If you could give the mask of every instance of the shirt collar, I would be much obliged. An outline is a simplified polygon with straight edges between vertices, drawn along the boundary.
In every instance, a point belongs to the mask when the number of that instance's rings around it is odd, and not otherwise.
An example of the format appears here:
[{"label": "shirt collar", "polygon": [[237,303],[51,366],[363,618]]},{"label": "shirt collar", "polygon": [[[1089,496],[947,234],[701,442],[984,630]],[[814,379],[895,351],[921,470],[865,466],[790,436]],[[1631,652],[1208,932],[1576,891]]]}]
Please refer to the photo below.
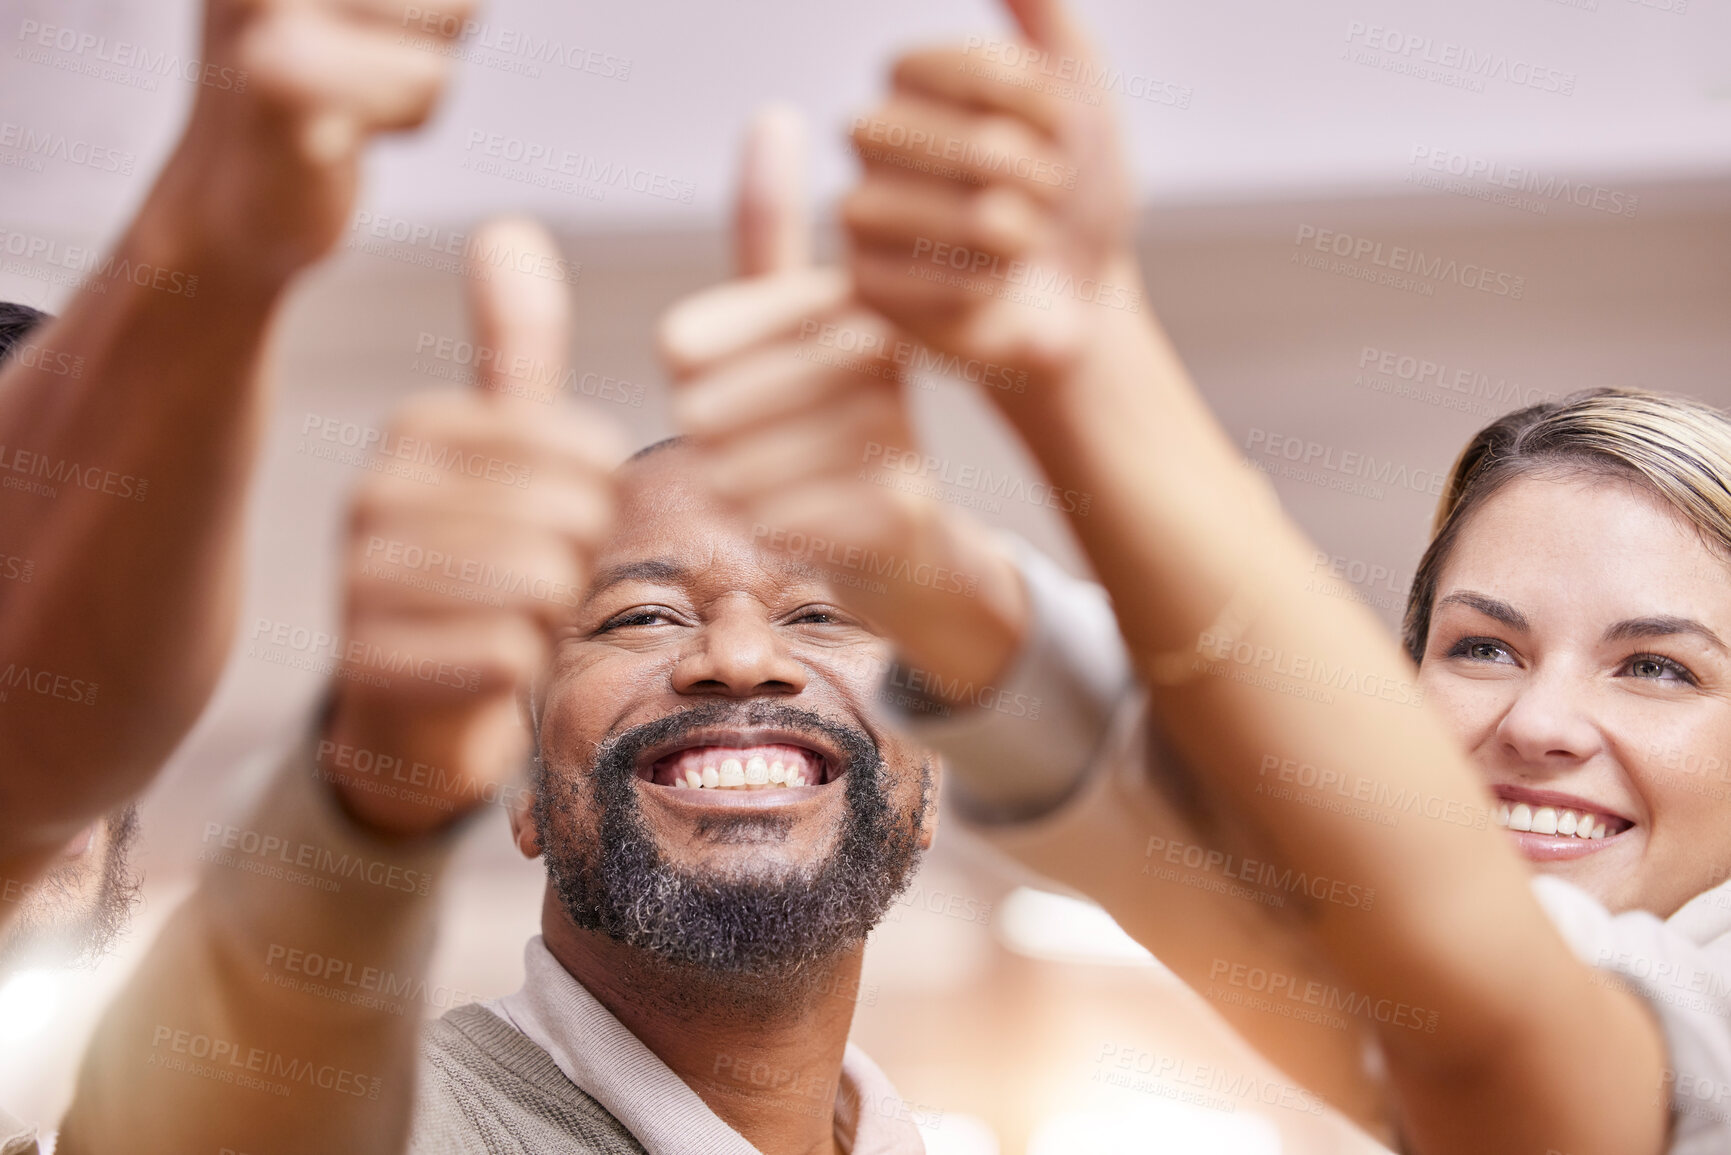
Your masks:
[{"label": "shirt collar", "polygon": [[1731,880],[1693,897],[1666,920],[1668,925],[1700,946],[1707,946],[1731,934]]},{"label": "shirt collar", "polygon": [[[574,978],[548,951],[541,936],[534,936],[525,947],[525,983],[518,992],[486,1005],[542,1048],[571,1082],[597,1101],[653,1155],[760,1155],[757,1149],[729,1125]],[[849,1043],[843,1061],[836,1103],[837,1139],[846,1155],[924,1155],[923,1141],[889,1079],[863,1052]]]},{"label": "shirt collar", "polygon": [[37,1150],[37,1128],[23,1123],[0,1109],[0,1155],[33,1155]]}]

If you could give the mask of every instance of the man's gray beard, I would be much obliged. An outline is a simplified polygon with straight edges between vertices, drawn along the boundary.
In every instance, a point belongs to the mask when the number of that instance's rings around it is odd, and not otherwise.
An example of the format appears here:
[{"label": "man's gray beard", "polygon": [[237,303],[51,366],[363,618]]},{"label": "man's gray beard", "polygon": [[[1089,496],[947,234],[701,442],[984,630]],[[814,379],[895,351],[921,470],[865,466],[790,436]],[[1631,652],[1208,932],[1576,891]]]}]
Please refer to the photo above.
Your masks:
[{"label": "man's gray beard", "polygon": [[[136,804],[130,804],[105,818],[107,838],[100,862],[60,864],[33,883],[22,911],[0,935],[0,975],[22,967],[69,967],[95,965],[127,924],[141,885],[128,857],[140,826]],[[92,873],[99,874],[93,893],[80,896],[81,882]]]},{"label": "man's gray beard", "polygon": [[[920,802],[911,815],[893,814],[885,787],[883,763],[875,742],[865,732],[780,703],[715,701],[613,735],[601,746],[587,775],[593,794],[585,799],[575,779],[539,770],[533,813],[555,894],[577,927],[597,931],[702,978],[761,978],[772,982],[735,984],[743,997],[750,987],[775,989],[796,981],[802,970],[818,982],[817,966],[860,944],[911,879],[920,856],[919,837],[932,786],[930,765],[923,765]],[[790,876],[742,873],[730,877],[696,876],[669,864],[641,817],[634,781],[636,759],[642,751],[704,726],[774,727],[824,734],[846,754],[844,825],[835,848],[825,858]],[[599,845],[571,845],[567,832],[588,826],[573,821],[580,807],[598,810]],[[716,815],[714,822],[735,824],[760,836],[774,831],[775,817]]]}]

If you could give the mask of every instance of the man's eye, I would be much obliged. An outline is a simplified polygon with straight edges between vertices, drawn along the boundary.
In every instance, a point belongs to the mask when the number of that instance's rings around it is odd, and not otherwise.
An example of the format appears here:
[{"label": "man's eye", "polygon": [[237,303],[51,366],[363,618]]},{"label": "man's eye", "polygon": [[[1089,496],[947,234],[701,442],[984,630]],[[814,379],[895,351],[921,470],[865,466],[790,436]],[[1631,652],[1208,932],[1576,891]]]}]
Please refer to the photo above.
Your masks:
[{"label": "man's eye", "polygon": [[1698,684],[1697,680],[1687,668],[1672,659],[1652,654],[1639,654],[1628,659],[1623,668],[1627,675],[1641,680],[1672,681],[1690,685]]},{"label": "man's eye", "polygon": [[667,611],[657,608],[637,608],[625,612],[607,620],[596,632],[603,633],[626,627],[656,625],[670,622],[671,618]]},{"label": "man's eye", "polygon": [[851,624],[851,620],[835,608],[824,606],[804,607],[790,618],[788,624],[843,625]]}]

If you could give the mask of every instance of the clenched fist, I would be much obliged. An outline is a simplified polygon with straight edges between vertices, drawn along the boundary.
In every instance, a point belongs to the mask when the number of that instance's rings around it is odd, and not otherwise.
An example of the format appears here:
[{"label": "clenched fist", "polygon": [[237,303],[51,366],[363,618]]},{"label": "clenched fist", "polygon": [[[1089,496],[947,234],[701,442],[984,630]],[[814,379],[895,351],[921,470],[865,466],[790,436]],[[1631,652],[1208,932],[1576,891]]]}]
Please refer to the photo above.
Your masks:
[{"label": "clenched fist", "polygon": [[[389,433],[433,469],[435,477],[378,475],[363,487],[352,508],[347,558],[344,665],[321,752],[321,770],[356,816],[387,832],[411,834],[439,828],[510,787],[523,765],[531,739],[521,716],[520,691],[542,670],[551,652],[550,637],[578,604],[591,558],[612,523],[614,470],[623,440],[594,416],[511,395],[503,373],[484,375],[475,393],[430,393],[403,406]],[[569,303],[562,283],[518,270],[548,263],[524,260],[472,284],[471,309],[476,342],[498,352],[492,364],[562,364],[567,353]],[[552,238],[530,222],[489,224],[483,241],[515,252],[556,256]]]},{"label": "clenched fist", "polygon": [[740,508],[758,538],[829,574],[839,597],[894,642],[903,659],[957,683],[982,683],[997,674],[1012,651],[1025,609],[1020,583],[1003,551],[974,522],[940,505],[903,475],[879,468],[885,455],[917,454],[918,440],[908,405],[903,369],[921,350],[913,340],[855,298],[843,270],[809,266],[809,220],[801,175],[800,124],[790,113],[777,111],[760,116],[747,140],[738,195],[736,246],[740,277],[675,304],[660,324],[661,349],[676,379],[675,418],[698,446],[711,488]]},{"label": "clenched fist", "polygon": [[440,0],[441,15],[455,17],[424,27],[410,16],[418,8],[395,0],[206,0],[202,52],[206,76],[224,79],[198,87],[191,120],[152,200],[170,218],[177,237],[189,237],[202,267],[229,267],[237,276],[279,280],[321,256],[340,234],[355,195],[360,149],[374,133],[411,128],[425,120],[445,83],[450,66],[447,57],[426,48],[426,41],[449,39],[474,7],[474,0]]},{"label": "clenched fist", "polygon": [[[912,52],[897,61],[889,99],[853,123],[852,139],[864,170],[862,181],[844,202],[842,216],[853,245],[851,272],[860,299],[934,347],[961,357],[1026,371],[1035,388],[1064,375],[1085,355],[1112,314],[1139,308],[1142,292],[1129,245],[1132,201],[1110,108],[1077,100],[1072,86],[1043,83],[1046,74],[1087,74],[1095,53],[1056,0],[1007,0],[1025,40],[985,49],[975,46]],[[1016,391],[989,389],[987,394],[1013,413],[1021,401]]]}]

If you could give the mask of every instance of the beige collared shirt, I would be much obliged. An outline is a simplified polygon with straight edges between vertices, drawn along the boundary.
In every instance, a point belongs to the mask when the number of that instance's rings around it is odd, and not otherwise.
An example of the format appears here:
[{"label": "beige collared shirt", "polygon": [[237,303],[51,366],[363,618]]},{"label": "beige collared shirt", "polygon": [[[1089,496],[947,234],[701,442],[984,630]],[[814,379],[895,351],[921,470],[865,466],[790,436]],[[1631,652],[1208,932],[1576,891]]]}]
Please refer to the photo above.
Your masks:
[{"label": "beige collared shirt", "polygon": [[[714,1113],[701,1098],[562,967],[538,935],[525,946],[525,984],[517,993],[484,1005],[544,1049],[570,1081],[601,1104],[653,1155],[760,1155],[758,1149]],[[925,1145],[902,1100],[882,1071],[851,1042],[845,1052],[836,1099],[836,1136],[846,1155],[924,1155]]]}]

